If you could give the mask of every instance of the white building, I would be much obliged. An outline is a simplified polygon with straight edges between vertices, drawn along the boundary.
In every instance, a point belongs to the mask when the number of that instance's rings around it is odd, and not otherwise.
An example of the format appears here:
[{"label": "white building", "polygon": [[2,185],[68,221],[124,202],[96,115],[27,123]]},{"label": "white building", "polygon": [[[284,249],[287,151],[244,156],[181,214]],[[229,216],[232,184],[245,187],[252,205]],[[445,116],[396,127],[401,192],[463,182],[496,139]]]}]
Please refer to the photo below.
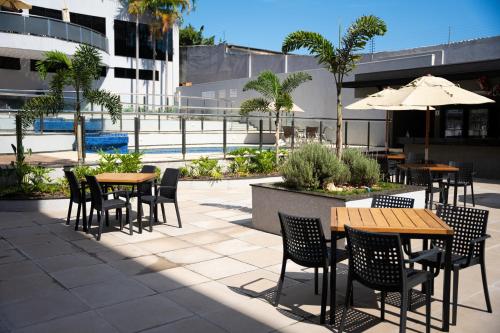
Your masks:
[{"label": "white building", "polygon": [[[153,104],[151,94],[154,83],[156,98],[154,102],[157,108],[173,102],[173,97],[179,82],[178,26],[174,26],[163,38],[157,42],[156,81],[152,81],[153,73],[152,49],[147,22],[140,20],[139,31],[140,42],[139,49],[140,56],[138,64],[135,58],[135,16],[129,15],[121,0],[27,0],[34,7],[19,14],[0,10],[0,92],[0,108],[19,108],[24,100],[15,94],[9,94],[6,90],[36,90],[47,89],[47,83],[40,80],[35,68],[36,60],[42,59],[44,51],[59,50],[71,56],[80,43],[87,43],[100,50],[104,67],[98,87],[121,94],[121,100],[125,103],[135,103],[131,94],[138,94],[140,104]],[[137,65],[139,69],[139,78],[137,90],[135,76]],[[69,9],[69,22],[64,12],[63,7]]]}]

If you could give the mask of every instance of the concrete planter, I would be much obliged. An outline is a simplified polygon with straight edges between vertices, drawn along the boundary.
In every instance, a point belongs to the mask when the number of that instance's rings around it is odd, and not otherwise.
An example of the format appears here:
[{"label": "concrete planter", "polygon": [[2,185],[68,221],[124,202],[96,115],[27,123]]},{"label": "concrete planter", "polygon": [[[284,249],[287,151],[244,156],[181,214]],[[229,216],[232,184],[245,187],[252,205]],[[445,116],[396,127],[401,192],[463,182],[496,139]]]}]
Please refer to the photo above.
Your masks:
[{"label": "concrete planter", "polygon": [[382,191],[350,196],[334,196],[326,194],[314,192],[290,190],[279,186],[275,183],[269,184],[251,184],[252,188],[252,223],[255,228],[264,231],[276,234],[280,234],[280,226],[278,216],[278,212],[286,213],[291,215],[317,217],[321,219],[326,236],[329,238],[330,232],[329,226],[331,217],[331,207],[371,207],[372,195],[377,194],[395,195],[414,198],[415,200],[415,208],[424,208],[425,198],[425,191],[423,188],[414,186],[404,186],[402,189]]}]

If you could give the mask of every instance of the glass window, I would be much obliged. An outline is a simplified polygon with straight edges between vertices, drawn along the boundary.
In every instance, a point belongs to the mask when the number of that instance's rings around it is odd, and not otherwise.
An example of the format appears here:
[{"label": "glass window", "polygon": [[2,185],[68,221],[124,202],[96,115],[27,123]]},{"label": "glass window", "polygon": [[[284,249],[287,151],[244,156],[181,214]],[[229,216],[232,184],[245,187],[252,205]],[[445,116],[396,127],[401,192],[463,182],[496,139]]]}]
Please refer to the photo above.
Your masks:
[{"label": "glass window", "polygon": [[115,55],[120,56],[131,57],[135,57],[135,23],[118,20],[114,20],[114,29],[115,51]]},{"label": "glass window", "polygon": [[19,58],[5,57],[1,57],[0,55],[0,68],[4,69],[19,70],[21,69],[20,59]]},{"label": "glass window", "polygon": [[[135,23],[125,21],[115,20],[114,24],[115,44],[115,55],[129,57],[135,57]],[[153,59],[152,42],[148,25],[143,24],[139,24],[139,57],[145,59]],[[156,60],[166,60],[167,43],[164,37],[156,39]],[[172,61],[172,33],[167,33],[168,45],[169,61]]]},{"label": "glass window", "polygon": [[445,137],[461,137],[463,134],[463,110],[459,109],[451,109],[446,111],[445,124]]},{"label": "glass window", "polygon": [[488,128],[488,109],[471,109],[469,115],[469,123],[468,136],[473,137],[483,137],[483,138],[487,136]]},{"label": "glass window", "polygon": [[61,20],[62,20],[62,11],[53,9],[35,6],[31,6],[33,7],[29,10],[29,14],[32,15],[40,16],[50,18]]},{"label": "glass window", "polygon": [[103,34],[104,36],[106,33],[106,29],[105,18],[82,14],[70,12],[70,19],[71,23],[77,24],[91,29],[99,32]]}]

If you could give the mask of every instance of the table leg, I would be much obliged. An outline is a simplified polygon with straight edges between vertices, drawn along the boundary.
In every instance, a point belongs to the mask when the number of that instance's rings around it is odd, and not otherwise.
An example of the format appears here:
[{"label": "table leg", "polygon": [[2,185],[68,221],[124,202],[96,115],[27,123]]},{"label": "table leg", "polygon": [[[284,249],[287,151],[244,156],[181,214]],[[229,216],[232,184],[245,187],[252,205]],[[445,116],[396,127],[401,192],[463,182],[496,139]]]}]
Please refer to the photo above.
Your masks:
[{"label": "table leg", "polygon": [[442,322],[442,331],[447,332],[449,331],[450,301],[450,293],[451,271],[451,263],[452,241],[452,237],[447,237],[445,243],[445,261],[444,274],[443,297]]},{"label": "table leg", "polygon": [[[140,187],[138,183],[137,188],[137,198],[138,202],[137,203],[138,207],[137,212],[138,212],[137,219],[139,226],[139,232],[141,235],[142,231],[142,226],[141,201],[141,193],[139,190]],[[131,229],[132,231],[132,228]]]},{"label": "table leg", "polygon": [[[454,174],[455,179],[454,184],[454,206],[457,206],[457,200],[458,188],[457,184],[458,178],[458,174],[456,171]],[[465,201],[465,198],[464,199]]]},{"label": "table leg", "polygon": [[85,184],[82,183],[81,186],[81,194],[83,209],[83,211],[82,216],[83,214],[82,223],[82,229],[83,231],[87,231],[87,225],[86,208],[86,204],[85,195],[86,197],[85,188]]},{"label": "table leg", "polygon": [[337,244],[336,233],[331,232],[331,244],[330,267],[330,323],[332,326],[335,322],[336,302],[336,256]]}]

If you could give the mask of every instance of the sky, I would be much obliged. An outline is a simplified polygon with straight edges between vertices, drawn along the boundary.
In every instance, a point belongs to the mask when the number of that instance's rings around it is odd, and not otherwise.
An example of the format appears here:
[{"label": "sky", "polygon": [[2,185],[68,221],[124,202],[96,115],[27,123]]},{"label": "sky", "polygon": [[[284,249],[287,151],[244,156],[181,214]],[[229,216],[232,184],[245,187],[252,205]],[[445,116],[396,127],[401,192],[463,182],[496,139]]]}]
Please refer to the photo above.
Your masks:
[{"label": "sky", "polygon": [[339,26],[342,32],[359,16],[372,14],[382,18],[386,23],[389,31],[383,36],[374,39],[374,52],[380,51],[395,50],[439,44],[448,43],[449,34],[452,42],[483,37],[500,35],[500,0],[326,0],[196,0],[194,11],[185,16],[184,24],[191,24],[198,28],[204,24],[206,36],[216,35],[215,41],[224,40],[232,44],[279,51],[286,35],[297,30],[315,31],[337,44],[339,33]]}]

